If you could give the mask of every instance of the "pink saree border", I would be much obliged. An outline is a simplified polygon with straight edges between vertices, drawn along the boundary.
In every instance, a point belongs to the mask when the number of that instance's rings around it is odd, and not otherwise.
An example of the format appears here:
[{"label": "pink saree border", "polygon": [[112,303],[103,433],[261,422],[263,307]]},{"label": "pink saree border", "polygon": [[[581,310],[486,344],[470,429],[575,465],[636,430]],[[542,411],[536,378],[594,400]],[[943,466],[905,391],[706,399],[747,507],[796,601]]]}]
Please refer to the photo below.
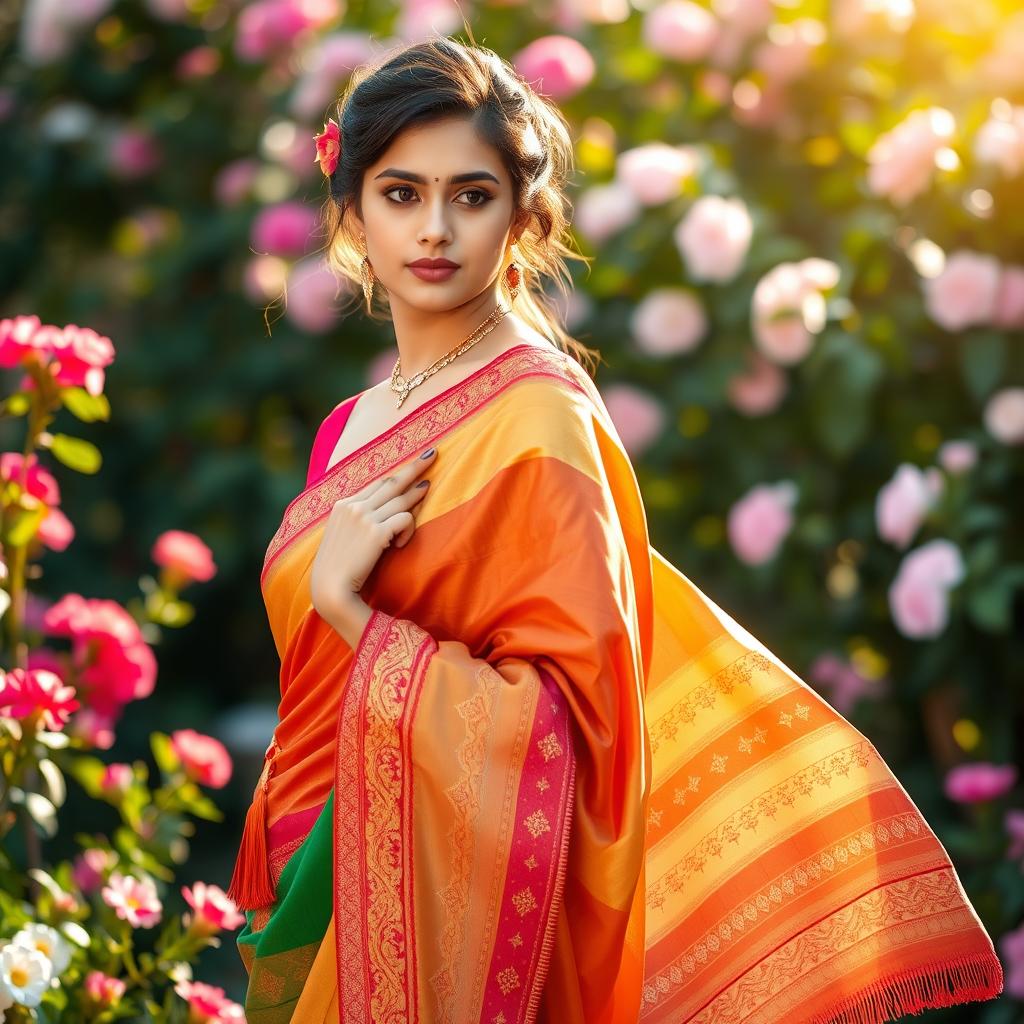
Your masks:
[{"label": "pink saree border", "polygon": [[575,789],[575,762],[568,705],[555,680],[538,665],[541,687],[519,788],[512,841],[495,944],[490,963],[480,1019],[487,1024],[533,1024],[547,972],[564,885]]},{"label": "pink saree border", "polygon": [[562,380],[585,394],[593,395],[596,388],[582,367],[570,356],[556,348],[544,349],[529,343],[522,343],[506,350],[475,372],[414,410],[382,434],[340,460],[290,502],[284,511],[282,521],[269,544],[260,578],[263,586],[278,557],[288,545],[329,513],[335,501],[357,490],[368,482],[408,459],[423,447],[452,429],[518,380],[532,376],[549,376]]},{"label": "pink saree border", "polygon": [[418,995],[413,902],[411,732],[428,659],[437,648],[436,640],[413,623],[374,609],[360,639],[339,710],[335,776],[333,883],[339,1016],[345,1024],[373,1024],[378,1021],[401,1020],[413,1024],[418,1018]]}]

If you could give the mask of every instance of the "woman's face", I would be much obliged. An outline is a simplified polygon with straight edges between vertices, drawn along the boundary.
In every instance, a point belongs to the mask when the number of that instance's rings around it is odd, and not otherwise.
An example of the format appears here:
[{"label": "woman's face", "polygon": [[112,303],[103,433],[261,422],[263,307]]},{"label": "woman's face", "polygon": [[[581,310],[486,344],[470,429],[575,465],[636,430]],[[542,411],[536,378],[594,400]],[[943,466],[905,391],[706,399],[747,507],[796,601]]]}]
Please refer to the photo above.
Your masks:
[{"label": "woman's face", "polygon": [[[362,188],[362,220],[352,212],[358,229],[365,233],[367,250],[374,274],[387,290],[393,308],[397,300],[417,309],[439,312],[464,304],[491,287],[503,267],[513,235],[513,198],[511,181],[496,149],[481,139],[466,118],[448,118],[405,130],[365,173]],[[458,265],[449,275],[433,280],[419,277],[409,265],[420,259],[446,259]]]}]

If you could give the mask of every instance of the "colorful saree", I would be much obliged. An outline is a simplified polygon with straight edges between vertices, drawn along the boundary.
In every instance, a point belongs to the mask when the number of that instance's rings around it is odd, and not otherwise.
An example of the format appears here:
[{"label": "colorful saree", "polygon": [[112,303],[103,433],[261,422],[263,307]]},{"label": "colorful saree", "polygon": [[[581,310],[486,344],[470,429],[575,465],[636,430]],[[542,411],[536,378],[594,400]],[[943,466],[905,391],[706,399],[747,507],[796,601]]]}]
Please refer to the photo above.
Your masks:
[{"label": "colorful saree", "polygon": [[[343,402],[320,427],[306,488],[290,503],[266,554],[261,584],[281,665],[280,718],[248,816],[231,889],[247,913],[237,944],[250,976],[245,1009],[250,1024],[523,1024],[770,1024],[873,1024],[924,1008],[992,998],[1002,989],[1001,965],[942,845],[868,739],[651,547],[636,477],[592,378],[565,353],[521,344],[499,356],[324,472],[351,405]],[[386,550],[361,592],[374,611],[354,651],[312,609],[307,579],[331,504],[433,446],[439,450],[410,544]]]}]

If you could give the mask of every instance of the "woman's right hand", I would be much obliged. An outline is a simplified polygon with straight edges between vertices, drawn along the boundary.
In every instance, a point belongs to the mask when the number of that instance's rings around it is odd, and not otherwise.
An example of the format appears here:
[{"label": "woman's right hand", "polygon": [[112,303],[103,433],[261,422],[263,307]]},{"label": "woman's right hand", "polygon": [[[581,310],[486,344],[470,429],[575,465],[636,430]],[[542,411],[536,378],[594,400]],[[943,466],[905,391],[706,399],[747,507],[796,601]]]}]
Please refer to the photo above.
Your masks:
[{"label": "woman's right hand", "polygon": [[427,494],[429,480],[418,480],[422,473],[433,465],[437,451],[429,449],[429,457],[418,456],[400,467],[386,477],[373,481],[359,491],[335,502],[328,516],[313,564],[310,584],[313,607],[328,622],[350,602],[355,599],[383,552],[394,542],[396,547],[405,547],[415,531],[415,518],[411,510]]}]

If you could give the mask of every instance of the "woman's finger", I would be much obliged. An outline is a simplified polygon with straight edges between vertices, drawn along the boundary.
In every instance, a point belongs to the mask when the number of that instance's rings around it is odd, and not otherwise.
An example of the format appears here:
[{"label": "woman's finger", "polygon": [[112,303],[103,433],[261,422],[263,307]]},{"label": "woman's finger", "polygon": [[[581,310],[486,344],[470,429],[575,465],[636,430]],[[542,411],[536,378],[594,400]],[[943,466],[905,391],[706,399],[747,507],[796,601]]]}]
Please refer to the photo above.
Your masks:
[{"label": "woman's finger", "polygon": [[375,509],[371,508],[370,515],[378,522],[384,522],[397,511],[406,510],[422,500],[429,488],[429,480],[421,480],[416,484],[382,504]]}]

